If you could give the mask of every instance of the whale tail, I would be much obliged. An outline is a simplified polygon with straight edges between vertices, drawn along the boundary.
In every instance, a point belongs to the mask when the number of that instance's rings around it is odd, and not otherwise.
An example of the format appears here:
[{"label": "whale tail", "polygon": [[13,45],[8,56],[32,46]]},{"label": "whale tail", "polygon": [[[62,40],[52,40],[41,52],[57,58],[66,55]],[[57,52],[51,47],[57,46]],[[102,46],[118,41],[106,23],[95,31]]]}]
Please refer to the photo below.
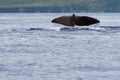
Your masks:
[{"label": "whale tail", "polygon": [[53,19],[52,22],[55,23],[62,24],[66,26],[75,26],[74,15],[70,16],[63,16]]},{"label": "whale tail", "polygon": [[67,26],[76,26],[74,25],[83,26],[88,26],[93,24],[100,23],[100,21],[94,18],[86,16],[77,16],[74,14],[71,16],[63,16],[53,19],[52,22],[55,23],[61,24]]},{"label": "whale tail", "polygon": [[94,18],[86,16],[76,16],[75,20],[75,24],[79,26],[88,26],[93,24],[100,23],[100,21]]}]

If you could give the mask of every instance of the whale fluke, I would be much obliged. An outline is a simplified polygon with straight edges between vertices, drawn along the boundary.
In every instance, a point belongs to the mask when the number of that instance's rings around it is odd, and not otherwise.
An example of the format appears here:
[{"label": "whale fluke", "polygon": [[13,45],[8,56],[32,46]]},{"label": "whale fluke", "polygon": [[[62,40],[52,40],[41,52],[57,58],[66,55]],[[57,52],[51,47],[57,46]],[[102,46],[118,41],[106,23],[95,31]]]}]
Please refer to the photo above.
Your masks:
[{"label": "whale fluke", "polygon": [[88,26],[93,24],[100,23],[100,21],[94,18],[86,16],[77,16],[74,14],[71,16],[63,16],[53,19],[52,22],[55,23],[61,24],[67,26],[76,26],[74,25],[81,26]]},{"label": "whale fluke", "polygon": [[56,18],[52,20],[53,23],[57,23],[62,24],[68,26],[75,26],[74,16],[73,18],[73,16],[62,16],[57,18]]}]

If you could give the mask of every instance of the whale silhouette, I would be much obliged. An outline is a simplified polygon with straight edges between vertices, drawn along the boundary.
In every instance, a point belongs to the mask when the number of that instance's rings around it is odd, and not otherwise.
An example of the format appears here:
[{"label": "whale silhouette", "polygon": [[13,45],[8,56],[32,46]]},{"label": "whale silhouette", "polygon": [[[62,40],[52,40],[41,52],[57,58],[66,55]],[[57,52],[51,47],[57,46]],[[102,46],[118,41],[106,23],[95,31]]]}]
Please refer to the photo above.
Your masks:
[{"label": "whale silhouette", "polygon": [[76,26],[74,25],[81,26],[88,26],[94,24],[99,23],[101,22],[97,19],[91,17],[85,16],[77,16],[74,14],[71,16],[62,16],[54,19],[50,22],[61,24],[67,26]]}]

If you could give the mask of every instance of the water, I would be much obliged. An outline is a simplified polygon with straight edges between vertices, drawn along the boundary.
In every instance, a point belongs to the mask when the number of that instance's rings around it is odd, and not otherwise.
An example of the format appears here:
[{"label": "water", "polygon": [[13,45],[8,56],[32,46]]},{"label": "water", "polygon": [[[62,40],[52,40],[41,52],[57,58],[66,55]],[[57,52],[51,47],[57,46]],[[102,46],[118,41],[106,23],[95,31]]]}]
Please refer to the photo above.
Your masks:
[{"label": "water", "polygon": [[0,14],[0,79],[3,80],[120,80],[120,19],[120,14],[118,13],[79,13],[76,15],[85,15],[94,17],[100,20],[102,22],[98,25],[100,26],[93,27],[87,28],[89,27],[82,27],[68,28],[64,26],[60,25],[57,25],[50,22],[52,19],[62,15],[72,15],[69,13],[56,14],[54,13],[29,13],[18,13],[3,13],[5,14]]}]

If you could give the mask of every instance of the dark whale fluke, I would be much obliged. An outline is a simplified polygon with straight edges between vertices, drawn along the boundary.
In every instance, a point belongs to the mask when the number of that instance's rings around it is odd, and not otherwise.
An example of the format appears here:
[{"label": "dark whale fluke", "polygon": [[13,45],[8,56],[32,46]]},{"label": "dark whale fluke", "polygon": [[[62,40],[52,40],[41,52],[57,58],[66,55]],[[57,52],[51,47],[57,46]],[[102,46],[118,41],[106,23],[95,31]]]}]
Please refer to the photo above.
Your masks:
[{"label": "dark whale fluke", "polygon": [[75,14],[71,15],[73,16],[64,16],[53,19],[52,22],[55,23],[62,24],[68,26],[76,26],[74,25],[81,26],[88,26],[96,23],[100,23],[100,21],[94,18],[86,16],[75,16]]},{"label": "dark whale fluke", "polygon": [[63,17],[59,17],[52,20],[53,23],[57,23],[62,24],[68,26],[75,26],[75,24],[74,17],[72,16],[61,16]]}]

